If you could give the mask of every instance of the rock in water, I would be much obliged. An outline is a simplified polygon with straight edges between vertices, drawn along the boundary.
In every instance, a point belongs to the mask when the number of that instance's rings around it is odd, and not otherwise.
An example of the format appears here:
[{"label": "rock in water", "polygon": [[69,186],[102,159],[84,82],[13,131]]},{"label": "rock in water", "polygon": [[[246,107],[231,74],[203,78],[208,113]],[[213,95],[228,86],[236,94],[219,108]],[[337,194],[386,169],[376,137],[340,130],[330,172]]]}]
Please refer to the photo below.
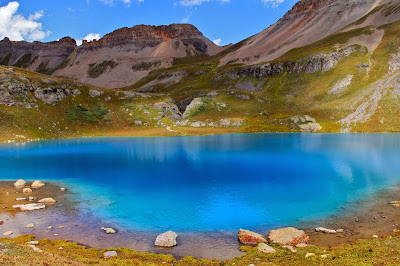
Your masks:
[{"label": "rock in water", "polygon": [[32,188],[37,189],[42,187],[46,185],[42,182],[40,181],[38,181],[37,180],[33,182],[31,186]]},{"label": "rock in water", "polygon": [[278,244],[285,245],[295,246],[300,243],[307,243],[309,239],[309,236],[305,234],[305,232],[292,227],[288,227],[288,228],[279,229],[275,230],[271,230],[268,235],[268,239],[270,243],[274,243]]},{"label": "rock in water", "polygon": [[14,184],[15,187],[18,188],[24,187],[26,183],[24,180],[20,179],[18,179]]},{"label": "rock in water", "polygon": [[115,251],[108,251],[104,253],[104,258],[110,258],[116,256],[117,256],[117,252]]},{"label": "rock in water", "polygon": [[258,246],[258,251],[260,252],[269,254],[276,253],[276,250],[264,243],[260,243]]},{"label": "rock in water", "polygon": [[31,223],[27,225],[26,228],[34,228],[34,224],[32,223]]},{"label": "rock in water", "polygon": [[169,231],[162,234],[158,235],[155,242],[155,246],[166,247],[172,247],[177,245],[177,241],[175,240],[179,237],[178,236],[176,233],[172,231]]},{"label": "rock in water", "polygon": [[31,211],[35,210],[44,209],[46,206],[40,203],[31,203],[33,204],[16,205],[11,206],[14,208],[18,208],[22,211]]},{"label": "rock in water", "polygon": [[33,192],[32,191],[30,188],[24,188],[22,192],[25,194],[29,194]]},{"label": "rock in water", "polygon": [[115,234],[116,232],[117,231],[112,228],[105,228],[103,227],[100,229],[104,231],[108,234]]},{"label": "rock in water", "polygon": [[6,231],[8,232],[3,233],[3,236],[8,236],[13,234],[15,232],[11,231]]},{"label": "rock in water", "polygon": [[56,202],[53,198],[45,198],[38,201],[40,203],[45,203],[52,204]]},{"label": "rock in water", "polygon": [[267,242],[267,239],[263,236],[259,234],[248,230],[240,229],[238,233],[238,239],[240,242],[241,243],[247,245],[255,245],[261,242]]}]

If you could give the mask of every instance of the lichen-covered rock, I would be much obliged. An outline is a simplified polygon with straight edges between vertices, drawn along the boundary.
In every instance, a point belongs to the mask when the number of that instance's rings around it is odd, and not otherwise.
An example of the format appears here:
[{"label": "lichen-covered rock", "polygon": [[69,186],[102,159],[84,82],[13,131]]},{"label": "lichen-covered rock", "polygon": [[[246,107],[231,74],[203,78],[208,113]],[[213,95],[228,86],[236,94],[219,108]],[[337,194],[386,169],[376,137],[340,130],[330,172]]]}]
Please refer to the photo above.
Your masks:
[{"label": "lichen-covered rock", "polygon": [[240,229],[238,233],[238,239],[240,243],[247,245],[255,245],[262,242],[267,242],[267,239],[263,236],[259,234],[248,230]]},{"label": "lichen-covered rock", "polygon": [[290,120],[293,126],[297,128],[302,132],[316,132],[321,130],[322,128],[322,126],[318,123],[317,123],[315,119],[307,115],[303,115],[305,116],[297,116],[290,118]]},{"label": "lichen-covered rock", "polygon": [[206,127],[206,124],[203,122],[194,122],[190,124],[191,127],[196,128]]},{"label": "lichen-covered rock", "polygon": [[166,247],[172,247],[177,245],[177,242],[178,234],[172,231],[169,231],[162,234],[158,235],[155,242],[155,246]]},{"label": "lichen-covered rock", "polygon": [[227,127],[231,125],[231,121],[228,119],[220,119],[219,121],[219,125],[222,127]]},{"label": "lichen-covered rock", "polygon": [[117,252],[115,251],[108,251],[104,253],[104,258],[108,259],[106,258],[111,258],[117,256]]},{"label": "lichen-covered rock", "polygon": [[69,95],[77,96],[80,95],[80,91],[76,89],[72,90],[73,89],[58,89],[48,88],[46,89],[36,89],[34,92],[35,97],[38,99],[42,100],[45,104],[50,105],[55,105],[59,102],[66,99]]},{"label": "lichen-covered rock", "polygon": [[159,102],[153,105],[154,108],[158,110],[162,110],[161,118],[164,118],[165,116],[169,117],[172,121],[176,122],[181,120],[182,116],[181,112],[180,112],[178,106],[177,108],[176,104],[172,103],[172,101],[167,101],[169,102]]},{"label": "lichen-covered rock", "polygon": [[295,228],[291,227],[287,227],[289,228],[284,228],[275,230],[271,230],[268,235],[268,239],[270,243],[285,245],[295,246],[300,243],[307,243],[309,239],[309,237],[303,230],[299,230]]}]

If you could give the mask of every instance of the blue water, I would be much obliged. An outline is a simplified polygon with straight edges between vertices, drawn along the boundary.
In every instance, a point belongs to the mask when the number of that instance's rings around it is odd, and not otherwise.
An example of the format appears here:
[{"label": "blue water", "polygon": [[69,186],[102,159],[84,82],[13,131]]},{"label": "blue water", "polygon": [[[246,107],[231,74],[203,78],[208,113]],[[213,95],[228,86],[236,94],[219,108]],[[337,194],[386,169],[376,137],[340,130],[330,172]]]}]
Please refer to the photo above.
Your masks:
[{"label": "blue water", "polygon": [[381,189],[387,189],[400,183],[400,135],[392,134],[359,135],[281,134],[240,134],[235,135],[141,138],[97,138],[41,141],[23,144],[0,145],[0,179],[13,180],[20,178],[27,180],[53,180],[67,186],[82,210],[129,229],[144,231],[156,231],[168,229],[184,231],[234,231],[240,228],[254,229],[261,228],[273,228],[326,217],[339,212],[340,208],[349,202],[373,196]]}]

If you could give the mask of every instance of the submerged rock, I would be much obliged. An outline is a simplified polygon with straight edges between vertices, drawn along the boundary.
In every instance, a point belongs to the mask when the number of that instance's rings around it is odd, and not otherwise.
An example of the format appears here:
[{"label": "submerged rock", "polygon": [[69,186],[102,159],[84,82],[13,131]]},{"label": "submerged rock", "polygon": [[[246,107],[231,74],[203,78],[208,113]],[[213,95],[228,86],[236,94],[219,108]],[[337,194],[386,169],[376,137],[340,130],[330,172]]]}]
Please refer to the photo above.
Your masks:
[{"label": "submerged rock", "polygon": [[45,203],[52,204],[56,202],[57,201],[52,198],[45,198],[38,201],[40,203]]},{"label": "submerged rock", "polygon": [[275,230],[271,230],[268,235],[268,239],[270,243],[285,245],[295,246],[300,243],[307,243],[309,239],[309,237],[303,230],[299,230],[295,228],[291,227],[280,229]]},{"label": "submerged rock", "polygon": [[240,242],[241,243],[247,245],[255,245],[261,242],[267,242],[267,239],[263,236],[259,234],[248,230],[240,229],[238,233],[238,239]]},{"label": "submerged rock", "polygon": [[46,206],[44,204],[38,203],[30,203],[32,204],[17,205],[13,205],[12,207],[17,209],[18,208],[22,211],[31,211],[35,210],[44,209]]},{"label": "submerged rock", "polygon": [[24,187],[26,184],[27,183],[23,180],[21,179],[18,179],[14,184],[15,187],[18,188]]},{"label": "submerged rock", "polygon": [[40,181],[38,181],[37,180],[33,182],[31,186],[32,188],[37,189],[42,187],[46,185],[42,182]]},{"label": "submerged rock", "polygon": [[260,243],[258,246],[257,250],[260,252],[269,254],[276,253],[276,250],[273,248],[264,243]]},{"label": "submerged rock", "polygon": [[25,194],[29,194],[33,192],[32,191],[30,188],[24,188],[22,192]]},{"label": "submerged rock", "polygon": [[166,247],[172,247],[177,245],[177,242],[178,234],[172,231],[169,231],[162,234],[158,235],[155,242],[155,246]]},{"label": "submerged rock", "polygon": [[327,234],[336,234],[337,232],[336,230],[324,228],[325,227],[317,227],[319,228],[315,228],[316,233],[317,232],[321,232]]},{"label": "submerged rock", "polygon": [[108,234],[115,234],[116,232],[117,231],[112,228],[105,228],[103,227],[100,229],[104,231]]}]

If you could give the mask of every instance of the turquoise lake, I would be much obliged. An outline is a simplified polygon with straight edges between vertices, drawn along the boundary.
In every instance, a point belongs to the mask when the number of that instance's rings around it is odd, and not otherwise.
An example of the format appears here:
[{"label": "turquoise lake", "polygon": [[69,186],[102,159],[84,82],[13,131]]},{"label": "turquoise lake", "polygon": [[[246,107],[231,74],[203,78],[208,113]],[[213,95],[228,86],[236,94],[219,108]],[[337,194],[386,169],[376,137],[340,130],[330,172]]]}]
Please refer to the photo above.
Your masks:
[{"label": "turquoise lake", "polygon": [[41,141],[22,144],[0,144],[0,180],[24,179],[29,180],[56,181],[67,187],[82,211],[125,228],[146,232],[170,230],[201,232],[228,231],[235,232],[240,228],[255,230],[260,228],[269,229],[311,221],[337,214],[347,203],[374,196],[379,190],[390,188],[400,183],[400,136],[395,134],[237,134],[210,136],[129,138],[93,138]]}]

